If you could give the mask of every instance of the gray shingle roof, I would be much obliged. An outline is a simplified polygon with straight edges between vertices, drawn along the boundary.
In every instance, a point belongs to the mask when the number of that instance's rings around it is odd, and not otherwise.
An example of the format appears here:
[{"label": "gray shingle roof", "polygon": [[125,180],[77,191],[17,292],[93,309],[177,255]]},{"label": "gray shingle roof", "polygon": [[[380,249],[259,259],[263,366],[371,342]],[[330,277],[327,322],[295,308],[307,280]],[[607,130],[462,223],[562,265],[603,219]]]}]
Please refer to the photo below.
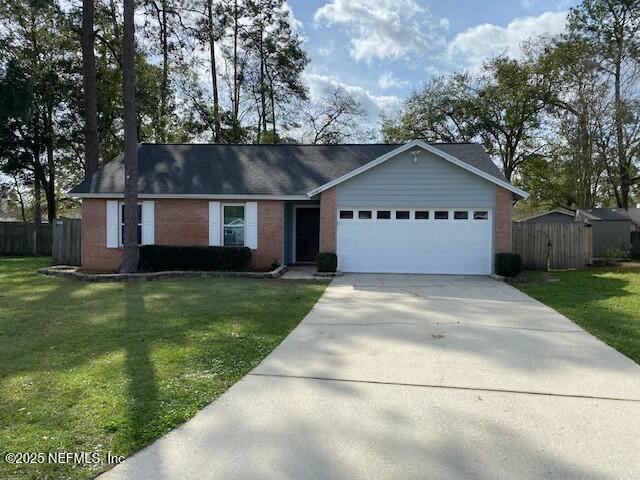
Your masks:
[{"label": "gray shingle roof", "polygon": [[[363,165],[400,146],[396,144],[322,145],[228,145],[203,144],[140,144],[138,148],[139,176],[139,193],[169,195],[194,194],[302,195]],[[124,190],[124,173],[123,160],[119,158],[107,164],[92,176],[71,190],[69,194],[121,194]],[[501,180],[507,181],[480,144],[471,143],[432,144],[437,148]]]},{"label": "gray shingle roof", "polygon": [[580,213],[584,215],[584,217],[591,220],[624,221],[629,221],[630,218],[623,209],[611,208],[593,208],[591,209],[579,210]]}]

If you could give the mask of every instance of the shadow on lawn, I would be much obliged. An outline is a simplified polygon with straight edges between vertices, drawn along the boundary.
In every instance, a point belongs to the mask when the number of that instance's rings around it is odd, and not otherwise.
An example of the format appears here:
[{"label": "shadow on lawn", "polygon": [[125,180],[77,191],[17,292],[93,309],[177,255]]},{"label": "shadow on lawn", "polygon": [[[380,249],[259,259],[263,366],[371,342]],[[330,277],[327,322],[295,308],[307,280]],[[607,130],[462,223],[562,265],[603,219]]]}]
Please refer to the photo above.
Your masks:
[{"label": "shadow on lawn", "polygon": [[[74,398],[82,402],[88,388],[109,399],[108,414],[94,418],[97,427],[113,435],[114,445],[123,449],[113,453],[129,453],[181,423],[244,375],[294,327],[301,305],[281,316],[285,298],[294,300],[309,291],[285,283],[238,279],[230,283],[213,279],[114,284],[89,284],[68,280],[46,278],[36,274],[33,269],[28,273],[12,264],[0,272],[0,355],[0,380],[21,376],[33,386],[30,392],[5,391],[2,395],[23,403],[32,395],[41,399],[51,395],[65,403]],[[84,367],[91,369],[86,378],[81,377]],[[16,426],[24,420],[18,415],[15,419]],[[41,424],[44,431],[53,425]]]},{"label": "shadow on lawn", "polygon": [[[152,422],[157,413],[158,405],[158,388],[153,364],[150,358],[149,339],[144,332],[134,337],[126,344],[126,355],[125,364],[129,382],[128,386],[129,398],[129,416],[127,433],[131,444],[140,445],[148,441],[147,425]],[[146,330],[149,325],[149,318],[145,313],[144,296],[140,283],[125,284],[124,293],[125,308],[124,312],[123,335],[132,329],[139,329]]]}]

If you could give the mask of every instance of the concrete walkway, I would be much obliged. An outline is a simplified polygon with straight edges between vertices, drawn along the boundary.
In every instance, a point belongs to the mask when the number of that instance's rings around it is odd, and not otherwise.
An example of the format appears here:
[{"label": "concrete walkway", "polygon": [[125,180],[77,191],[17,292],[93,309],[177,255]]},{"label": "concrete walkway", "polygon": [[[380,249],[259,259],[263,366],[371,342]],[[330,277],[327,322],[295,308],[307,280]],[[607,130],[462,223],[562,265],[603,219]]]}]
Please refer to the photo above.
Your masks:
[{"label": "concrete walkway", "polygon": [[391,275],[348,275],[335,279],[312,311],[281,345],[252,372],[194,418],[105,474],[101,479],[426,479],[640,479],[640,367],[557,313],[506,284],[483,278],[466,277]]}]

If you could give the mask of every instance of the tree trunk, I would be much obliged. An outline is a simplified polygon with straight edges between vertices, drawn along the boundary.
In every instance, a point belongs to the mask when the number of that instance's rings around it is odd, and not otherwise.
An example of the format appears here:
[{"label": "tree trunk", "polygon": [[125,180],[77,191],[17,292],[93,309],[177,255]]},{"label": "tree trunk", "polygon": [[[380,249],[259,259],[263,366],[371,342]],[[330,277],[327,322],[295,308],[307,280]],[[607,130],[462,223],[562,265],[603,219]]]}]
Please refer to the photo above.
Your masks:
[{"label": "tree trunk", "polygon": [[160,30],[163,60],[160,99],[160,105],[159,126],[157,136],[160,142],[167,142],[167,127],[166,123],[168,96],[168,77],[169,73],[168,56],[168,39],[167,8],[166,1],[162,0],[161,6]]},{"label": "tree trunk", "polygon": [[127,273],[137,272],[138,263],[138,239],[137,190],[138,184],[136,107],[135,86],[135,29],[134,22],[135,0],[124,0],[124,27],[122,47],[123,71],[123,97],[124,109],[123,113],[124,129],[125,203],[123,240],[124,246],[121,271]]},{"label": "tree trunk", "polygon": [[94,0],[83,0],[81,41],[82,47],[83,86],[84,92],[84,130],[85,150],[84,154],[85,166],[85,178],[93,174],[98,169],[99,161],[99,149],[97,133],[97,101],[96,70],[94,50],[95,33],[94,30],[94,17],[95,11]]},{"label": "tree trunk", "polygon": [[213,102],[214,132],[214,143],[220,143],[220,123],[219,98],[217,80],[217,71],[215,49],[214,21],[213,14],[213,0],[207,0],[207,7],[209,38],[210,56],[211,76],[212,80]]},{"label": "tree trunk", "polygon": [[240,95],[239,91],[240,85],[238,74],[238,51],[239,19],[238,0],[234,0],[234,15],[233,38],[233,81],[232,104],[232,122],[233,142],[239,142],[239,105]]},{"label": "tree trunk", "polygon": [[620,197],[618,201],[618,207],[628,209],[629,194],[631,185],[629,170],[626,159],[625,143],[623,127],[623,111],[621,85],[622,76],[621,67],[622,62],[621,53],[623,49],[622,41],[619,39],[617,47],[619,52],[615,64],[614,100],[615,116],[616,150],[620,179]]},{"label": "tree trunk", "polygon": [[17,179],[14,175],[13,177],[14,183],[20,206],[21,212],[21,217],[23,222],[25,223],[27,222],[24,199]]},{"label": "tree trunk", "polygon": [[34,205],[33,209],[34,223],[36,224],[40,224],[42,220],[41,209],[41,190],[40,179],[34,175]]},{"label": "tree trunk", "polygon": [[53,139],[52,135],[49,135],[46,147],[47,158],[48,180],[45,186],[45,195],[47,203],[47,214],[49,223],[53,223],[56,217],[57,210],[56,206],[55,187],[55,167],[53,145]]},{"label": "tree trunk", "polygon": [[[266,99],[265,76],[264,46],[263,43],[263,32],[261,27],[260,32],[259,48],[260,60],[260,95],[262,115],[262,131],[266,134],[267,130],[266,109]],[[258,139],[258,143],[260,143],[260,139]]]},{"label": "tree trunk", "polygon": [[[273,80],[269,74],[268,76],[269,84],[269,91],[271,107],[271,111],[272,133],[273,137],[272,142],[275,143],[279,143],[277,139],[276,123],[275,104],[275,97],[273,85]],[[265,114],[266,116],[266,111]]]}]

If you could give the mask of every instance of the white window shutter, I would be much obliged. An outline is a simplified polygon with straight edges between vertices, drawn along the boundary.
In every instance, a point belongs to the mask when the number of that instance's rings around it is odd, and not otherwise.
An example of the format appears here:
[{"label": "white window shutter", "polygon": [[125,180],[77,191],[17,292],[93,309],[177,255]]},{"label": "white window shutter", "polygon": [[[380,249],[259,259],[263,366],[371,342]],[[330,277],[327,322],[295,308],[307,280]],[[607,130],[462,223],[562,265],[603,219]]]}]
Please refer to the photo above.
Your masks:
[{"label": "white window shutter", "polygon": [[245,209],[245,245],[250,248],[254,250],[258,248],[258,242],[257,219],[258,215],[257,208],[257,202],[246,202]]},{"label": "white window shutter", "polygon": [[221,226],[220,221],[221,213],[220,202],[209,202],[209,246],[221,246]]},{"label": "white window shutter", "polygon": [[154,205],[154,201],[142,201],[142,245],[153,245],[155,242],[155,224]]},{"label": "white window shutter", "polygon": [[119,226],[119,222],[118,201],[109,201],[106,202],[106,244],[107,248],[118,248]]}]

